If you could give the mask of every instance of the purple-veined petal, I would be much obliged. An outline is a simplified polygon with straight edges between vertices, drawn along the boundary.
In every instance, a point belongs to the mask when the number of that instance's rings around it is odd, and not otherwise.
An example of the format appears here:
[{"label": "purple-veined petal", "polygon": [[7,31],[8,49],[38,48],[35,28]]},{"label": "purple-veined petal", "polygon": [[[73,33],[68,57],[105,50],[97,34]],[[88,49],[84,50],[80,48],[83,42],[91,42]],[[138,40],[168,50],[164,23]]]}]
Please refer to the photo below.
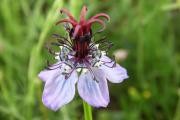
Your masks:
[{"label": "purple-veined petal", "polygon": [[79,94],[83,100],[84,100],[89,104],[95,107],[106,107],[108,105],[109,101],[109,93],[108,89],[107,80],[106,81],[105,75],[103,71],[99,69],[93,69],[93,74],[94,72],[95,81],[93,78],[91,73],[90,72],[86,72],[86,73],[80,75],[78,83],[78,90]]},{"label": "purple-veined petal", "polygon": [[118,64],[117,64],[113,67],[112,67],[114,63],[115,62],[111,62],[111,59],[106,56],[102,56],[101,61],[103,61],[105,65],[102,64],[100,67],[100,69],[101,69],[105,72],[106,76],[106,77],[110,82],[115,83],[121,83],[123,80],[128,78],[127,72],[125,68],[122,67]]},{"label": "purple-veined petal", "polygon": [[60,65],[61,67],[61,62],[56,62],[58,63],[51,65],[53,66],[48,67],[53,70],[48,70],[48,69],[41,71],[38,75],[38,76],[41,80],[45,82],[49,80],[50,81],[54,79],[54,77],[59,76],[59,75],[61,72],[60,73],[61,69]]},{"label": "purple-veined petal", "polygon": [[68,79],[65,79],[65,76],[62,74],[61,74],[58,76],[54,77],[54,79],[45,83],[45,87],[44,88],[42,100],[44,104],[45,105],[49,108],[55,111],[57,111],[59,108],[68,103],[74,98],[75,94],[75,83],[77,82],[78,78],[77,72],[75,71],[73,71]]}]

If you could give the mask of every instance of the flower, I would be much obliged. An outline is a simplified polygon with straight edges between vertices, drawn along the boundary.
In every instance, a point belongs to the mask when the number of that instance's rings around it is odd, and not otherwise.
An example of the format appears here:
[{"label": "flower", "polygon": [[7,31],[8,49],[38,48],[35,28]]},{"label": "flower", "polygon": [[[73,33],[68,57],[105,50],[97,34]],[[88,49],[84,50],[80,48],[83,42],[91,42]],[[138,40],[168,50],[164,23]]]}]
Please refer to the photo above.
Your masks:
[{"label": "flower", "polygon": [[[87,11],[87,7],[85,5],[82,9],[80,16],[80,20],[78,23],[67,9],[61,9],[61,13],[65,13],[68,17],[68,19],[64,19],[57,22],[57,24],[62,23],[66,23],[65,28],[68,34],[66,38],[56,34],[54,36],[58,42],[51,44],[59,46],[59,52],[54,52],[52,49],[48,48],[50,52],[55,56],[57,63],[50,65],[44,70],[39,73],[39,78],[45,82],[45,85],[42,97],[42,100],[45,106],[55,111],[62,107],[64,105],[68,103],[74,98],[75,94],[75,86],[77,82],[78,93],[82,99],[92,106],[97,107],[106,107],[109,102],[109,94],[107,80],[113,83],[121,83],[124,79],[128,78],[126,69],[115,63],[115,61],[106,56],[108,50],[111,46],[110,42],[107,41],[105,37],[99,40],[95,40],[94,34],[101,32],[105,29],[105,23],[102,18],[109,20],[110,19],[108,15],[104,13],[99,13],[92,17],[88,20],[84,19]],[[91,28],[92,24],[97,22],[102,25],[102,29],[101,29],[95,33],[93,33]],[[101,51],[99,48],[105,49]]]}]

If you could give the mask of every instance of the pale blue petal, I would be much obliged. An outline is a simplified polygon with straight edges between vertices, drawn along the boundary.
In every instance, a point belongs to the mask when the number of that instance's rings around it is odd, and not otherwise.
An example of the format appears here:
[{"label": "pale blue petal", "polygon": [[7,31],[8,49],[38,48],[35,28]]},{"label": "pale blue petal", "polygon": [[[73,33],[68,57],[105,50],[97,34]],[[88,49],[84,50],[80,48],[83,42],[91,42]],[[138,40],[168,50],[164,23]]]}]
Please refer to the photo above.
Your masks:
[{"label": "pale blue petal", "polygon": [[54,70],[44,70],[39,73],[38,76],[43,82],[44,80],[44,82],[53,80],[55,77],[59,76],[59,75],[61,72],[61,67],[57,67],[61,65],[60,64],[62,63],[58,62],[57,63],[51,66],[50,68]]},{"label": "pale blue petal", "polygon": [[109,93],[108,88],[107,81],[105,77],[105,75],[103,71],[99,69],[93,69],[94,74],[95,78],[95,81],[93,78],[90,72],[85,73],[81,75],[80,76],[78,83],[78,90],[79,94],[83,100],[84,100],[89,104],[95,107],[106,107],[108,105],[109,101]]},{"label": "pale blue petal", "polygon": [[74,98],[75,94],[75,83],[76,83],[78,79],[78,76],[75,70],[68,79],[65,79],[65,76],[61,74],[53,79],[54,80],[48,81],[45,84],[45,85],[43,93],[42,102],[43,100],[44,105],[53,110],[56,111],[64,105],[68,103]]},{"label": "pale blue petal", "polygon": [[100,67],[100,69],[102,69],[105,73],[106,77],[110,82],[115,83],[121,83],[123,80],[128,78],[127,71],[126,69],[122,67],[118,64],[117,64],[113,67],[112,67],[114,63],[115,62],[109,62],[112,60],[106,56],[104,56],[100,59],[104,62],[106,62],[104,66],[103,63]]}]

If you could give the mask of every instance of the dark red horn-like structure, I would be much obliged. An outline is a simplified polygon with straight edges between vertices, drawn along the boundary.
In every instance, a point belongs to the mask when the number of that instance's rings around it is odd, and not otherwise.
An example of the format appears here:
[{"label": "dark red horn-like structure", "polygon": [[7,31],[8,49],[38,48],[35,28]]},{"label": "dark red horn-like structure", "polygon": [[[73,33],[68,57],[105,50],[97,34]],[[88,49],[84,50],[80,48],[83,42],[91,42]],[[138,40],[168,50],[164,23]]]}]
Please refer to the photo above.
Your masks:
[{"label": "dark red horn-like structure", "polygon": [[109,21],[110,19],[110,18],[107,14],[103,13],[96,14],[96,15],[91,17],[90,19],[86,20],[85,17],[87,13],[87,9],[88,10],[86,6],[83,6],[82,10],[81,11],[80,18],[79,22],[75,20],[75,19],[70,12],[66,9],[61,9],[60,12],[65,14],[69,17],[64,19],[63,19],[57,22],[56,24],[64,23],[64,22],[68,23],[72,25],[73,32],[72,37],[74,38],[78,37],[83,36],[90,33],[91,27],[93,23],[100,23],[98,24],[102,25],[102,29],[99,30],[102,31],[105,29],[105,24],[103,20],[100,18],[104,18]]}]

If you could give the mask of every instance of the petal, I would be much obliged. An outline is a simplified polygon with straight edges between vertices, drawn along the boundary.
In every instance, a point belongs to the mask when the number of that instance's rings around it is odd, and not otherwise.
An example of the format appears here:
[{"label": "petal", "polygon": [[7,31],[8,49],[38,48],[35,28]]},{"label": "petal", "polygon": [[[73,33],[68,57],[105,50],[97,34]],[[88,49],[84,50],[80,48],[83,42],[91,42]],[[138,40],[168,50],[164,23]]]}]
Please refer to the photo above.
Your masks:
[{"label": "petal", "polygon": [[54,77],[54,79],[45,83],[45,87],[44,88],[42,100],[44,104],[45,105],[49,108],[55,111],[57,111],[59,108],[68,103],[74,98],[75,92],[75,83],[76,83],[78,79],[78,76],[75,70],[68,79],[65,79],[65,76],[61,74],[58,76]]},{"label": "petal", "polygon": [[115,65],[115,67],[112,67],[114,63],[115,62],[109,62],[112,60],[106,56],[104,56],[101,58],[101,62],[102,60],[105,64],[104,66],[103,64],[100,66],[100,70],[101,69],[105,72],[106,76],[106,77],[110,82],[115,83],[121,83],[123,80],[128,78],[127,72],[125,68],[122,67],[118,64]]},{"label": "petal", "polygon": [[62,72],[60,72],[61,70],[60,69],[61,67],[60,66],[61,62],[56,62],[58,63],[51,65],[53,66],[49,66],[51,67],[49,68],[53,70],[44,70],[39,73],[38,76],[41,80],[45,82],[49,80],[50,81],[54,79],[55,77],[60,76],[58,75]]},{"label": "petal", "polygon": [[79,94],[81,97],[83,99],[88,103],[93,106],[96,107],[106,107],[108,105],[109,101],[109,93],[108,88],[107,81],[105,77],[105,75],[103,71],[99,69],[93,69],[94,76],[96,80],[94,80],[91,73],[89,72],[87,72],[83,74],[81,74],[78,82],[78,90]]}]

